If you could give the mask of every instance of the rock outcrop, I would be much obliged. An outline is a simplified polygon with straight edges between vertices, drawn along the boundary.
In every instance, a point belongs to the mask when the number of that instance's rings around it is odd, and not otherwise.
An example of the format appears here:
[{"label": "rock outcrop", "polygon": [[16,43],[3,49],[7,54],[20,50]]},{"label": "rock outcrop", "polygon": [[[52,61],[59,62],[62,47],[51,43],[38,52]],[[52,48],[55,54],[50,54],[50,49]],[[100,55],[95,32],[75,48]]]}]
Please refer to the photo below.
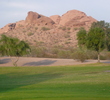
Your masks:
[{"label": "rock outcrop", "polygon": [[69,11],[61,16],[61,19],[59,24],[65,26],[67,22],[68,23],[70,21],[74,21],[79,20],[85,16],[86,16],[85,13],[84,13],[80,11],[74,10],[70,10],[72,11]]},{"label": "rock outcrop", "polygon": [[37,24],[39,26],[48,25],[49,26],[55,24],[55,22],[48,17],[41,15],[35,12],[30,11],[29,13],[28,11],[28,16],[27,16],[25,21],[27,22],[25,23],[33,24]]},{"label": "rock outcrop", "polygon": [[96,22],[97,20],[93,18],[88,16],[83,12],[76,10],[72,10],[70,11],[69,11],[63,15],[61,17],[60,23],[59,24],[63,26],[74,27],[82,27],[89,28],[93,22]]},{"label": "rock outcrop", "polygon": [[0,29],[0,33],[4,33],[12,30],[15,29],[16,25],[16,23],[11,23],[4,26],[4,27]]},{"label": "rock outcrop", "polygon": [[58,25],[61,19],[62,18],[58,15],[54,15],[49,17]]}]

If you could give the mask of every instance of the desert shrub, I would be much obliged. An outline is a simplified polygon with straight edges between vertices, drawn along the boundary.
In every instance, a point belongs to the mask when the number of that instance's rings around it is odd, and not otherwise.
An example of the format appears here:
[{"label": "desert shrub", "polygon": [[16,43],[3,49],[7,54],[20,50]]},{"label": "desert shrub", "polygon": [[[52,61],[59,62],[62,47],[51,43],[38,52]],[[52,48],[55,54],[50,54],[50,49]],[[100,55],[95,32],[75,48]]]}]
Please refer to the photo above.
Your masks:
[{"label": "desert shrub", "polygon": [[57,55],[59,51],[59,49],[55,48],[54,47],[51,51],[52,54],[56,54]]},{"label": "desert shrub", "polygon": [[65,38],[69,38],[71,36],[69,34],[65,34],[64,36]]},{"label": "desert shrub", "polygon": [[70,34],[72,32],[68,31],[67,34]]},{"label": "desert shrub", "polygon": [[54,45],[54,48],[57,48],[62,49],[63,47],[63,45]]},{"label": "desert shrub", "polygon": [[87,58],[87,56],[85,52],[81,50],[78,50],[72,54],[73,58],[74,59],[78,61],[84,62]]},{"label": "desert shrub", "polygon": [[71,38],[67,39],[70,40],[71,40]]},{"label": "desert shrub", "polygon": [[44,42],[42,41],[34,41],[36,42],[36,46],[43,46],[44,44]]},{"label": "desert shrub", "polygon": [[54,54],[48,49],[44,47],[35,47],[37,48],[33,47],[32,46],[32,51],[30,56],[33,57],[37,57],[50,58],[57,58],[56,54]]},{"label": "desert shrub", "polygon": [[55,40],[54,43],[58,43],[58,40]]},{"label": "desert shrub", "polygon": [[[83,54],[84,56],[84,58],[87,59],[97,59],[97,55],[98,55],[96,51],[90,50],[86,50],[86,49],[82,51],[78,50],[74,51],[73,53],[73,57],[74,59],[78,59],[79,56],[81,59],[83,59]],[[102,52],[101,53],[100,58],[101,60],[105,60],[110,59],[110,52],[106,51]]]},{"label": "desert shrub", "polygon": [[57,53],[58,58],[65,58],[70,59],[71,57],[71,52],[66,50],[59,50],[58,55]]},{"label": "desert shrub", "polygon": [[70,30],[72,28],[69,27],[66,29]]},{"label": "desert shrub", "polygon": [[24,33],[26,33],[26,30],[21,31]]},{"label": "desert shrub", "polygon": [[57,28],[60,29],[62,29],[62,27]]},{"label": "desert shrub", "polygon": [[50,30],[50,28],[44,27],[42,27],[41,30],[45,31]]},{"label": "desert shrub", "polygon": [[60,27],[58,28],[64,31],[66,30],[66,29],[65,25],[64,27]]},{"label": "desert shrub", "polygon": [[28,36],[31,36],[35,34],[31,32],[30,32],[29,31]]},{"label": "desert shrub", "polygon": [[65,31],[66,29],[66,27],[62,27],[62,30]]},{"label": "desert shrub", "polygon": [[100,60],[106,60],[107,58],[107,56],[100,55]]},{"label": "desert shrub", "polygon": [[38,30],[38,27],[35,27],[35,30]]},{"label": "desert shrub", "polygon": [[87,59],[97,59],[97,52],[92,50],[86,50],[86,53]]},{"label": "desert shrub", "polygon": [[76,28],[72,29],[75,31],[78,30],[77,26]]},{"label": "desert shrub", "polygon": [[54,48],[52,49],[51,50],[52,55],[53,54],[55,58],[69,58],[67,59],[73,58],[71,56],[72,52],[69,50],[62,49],[58,48]]},{"label": "desert shrub", "polygon": [[100,59],[103,60],[109,60],[110,58],[110,52],[106,50],[102,51],[101,54]]},{"label": "desert shrub", "polygon": [[70,41],[66,41],[65,44],[70,44],[71,42]]},{"label": "desert shrub", "polygon": [[106,54],[107,60],[110,60],[110,52],[107,52],[107,56]]},{"label": "desert shrub", "polygon": [[31,47],[31,52],[30,56],[33,57],[44,57],[46,52],[46,48],[42,47]]}]

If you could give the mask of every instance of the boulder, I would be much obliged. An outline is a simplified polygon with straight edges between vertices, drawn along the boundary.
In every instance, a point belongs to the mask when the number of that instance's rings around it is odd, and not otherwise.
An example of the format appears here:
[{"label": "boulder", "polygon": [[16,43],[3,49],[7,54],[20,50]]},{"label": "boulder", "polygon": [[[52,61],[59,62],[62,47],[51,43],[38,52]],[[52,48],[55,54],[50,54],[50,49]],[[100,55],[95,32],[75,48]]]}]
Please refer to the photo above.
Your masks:
[{"label": "boulder", "polygon": [[15,29],[16,25],[16,23],[10,23],[4,26],[4,27],[0,29],[0,33],[4,33],[12,30]]},{"label": "boulder", "polygon": [[51,19],[50,18],[39,14],[35,12],[30,11],[29,13],[28,11],[28,16],[26,18],[25,22],[31,24],[43,25],[41,26],[45,25],[52,25],[56,23]]},{"label": "boulder", "polygon": [[9,29],[7,30],[11,30],[15,29],[16,23],[12,23],[8,25],[8,27]]}]

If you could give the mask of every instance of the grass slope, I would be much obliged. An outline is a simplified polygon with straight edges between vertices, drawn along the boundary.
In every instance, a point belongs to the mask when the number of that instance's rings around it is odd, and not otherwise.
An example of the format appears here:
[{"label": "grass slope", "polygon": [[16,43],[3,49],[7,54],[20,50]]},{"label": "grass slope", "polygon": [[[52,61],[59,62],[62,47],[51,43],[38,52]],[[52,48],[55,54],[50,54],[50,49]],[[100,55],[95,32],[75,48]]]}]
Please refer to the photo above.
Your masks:
[{"label": "grass slope", "polygon": [[0,100],[110,100],[110,66],[106,66],[102,65],[98,66],[99,65],[82,65],[80,66],[59,66],[49,67],[0,67]]}]

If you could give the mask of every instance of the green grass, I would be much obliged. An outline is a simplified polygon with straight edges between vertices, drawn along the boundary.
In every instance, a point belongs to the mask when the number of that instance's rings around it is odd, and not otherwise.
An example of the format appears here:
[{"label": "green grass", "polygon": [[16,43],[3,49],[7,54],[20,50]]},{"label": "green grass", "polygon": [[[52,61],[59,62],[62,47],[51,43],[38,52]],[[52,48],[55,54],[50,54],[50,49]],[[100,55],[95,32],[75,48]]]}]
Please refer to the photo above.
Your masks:
[{"label": "green grass", "polygon": [[43,67],[0,67],[0,100],[110,100],[110,67],[108,64],[107,66],[99,64],[91,64],[93,65],[89,65],[65,66]]}]

